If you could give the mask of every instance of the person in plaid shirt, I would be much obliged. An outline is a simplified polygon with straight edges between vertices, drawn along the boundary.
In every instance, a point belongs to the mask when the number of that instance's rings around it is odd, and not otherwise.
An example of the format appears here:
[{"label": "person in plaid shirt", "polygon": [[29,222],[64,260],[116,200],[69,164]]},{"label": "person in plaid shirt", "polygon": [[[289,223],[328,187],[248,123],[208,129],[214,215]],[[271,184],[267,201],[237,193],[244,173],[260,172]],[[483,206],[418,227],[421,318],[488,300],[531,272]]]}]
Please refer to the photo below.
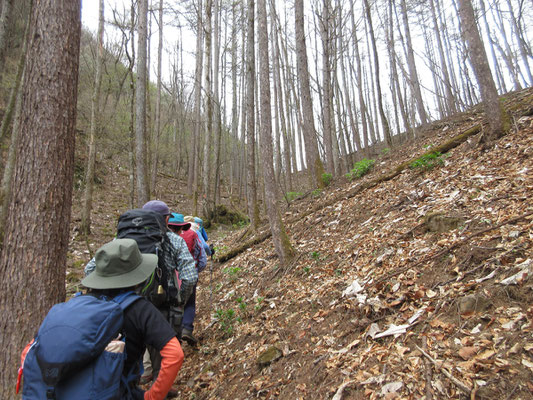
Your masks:
[{"label": "person in plaid shirt", "polygon": [[[180,278],[181,284],[180,294],[181,304],[185,304],[191,295],[198,280],[198,272],[195,265],[195,262],[189,251],[186,243],[183,238],[169,230],[167,234],[168,241],[163,241],[162,254],[166,265],[177,270]],[[143,209],[157,212],[163,215],[166,219],[167,224],[171,215],[168,207],[163,201],[157,200],[153,200],[146,203],[143,207]],[[95,263],[94,258],[89,261],[84,270],[86,276],[92,272],[95,268]]]},{"label": "person in plaid shirt", "polygon": [[[176,306],[165,303],[158,308],[165,317],[174,327],[176,331],[178,339],[181,339],[181,322],[184,306],[193,292],[198,279],[198,272],[196,268],[195,262],[189,251],[186,243],[183,238],[168,230],[166,233],[168,240],[165,240],[162,245],[162,256],[164,259],[164,263],[168,268],[177,270],[181,284],[180,289],[179,303]],[[144,368],[144,373],[141,379],[141,384],[156,378],[159,371],[161,359],[159,353],[149,348],[143,360]],[[167,224],[171,214],[169,208],[163,201],[157,200],[151,200],[142,207],[145,210],[150,210],[158,213],[164,216]],[[86,276],[95,270],[95,262],[94,258],[85,267],[84,272]]]}]

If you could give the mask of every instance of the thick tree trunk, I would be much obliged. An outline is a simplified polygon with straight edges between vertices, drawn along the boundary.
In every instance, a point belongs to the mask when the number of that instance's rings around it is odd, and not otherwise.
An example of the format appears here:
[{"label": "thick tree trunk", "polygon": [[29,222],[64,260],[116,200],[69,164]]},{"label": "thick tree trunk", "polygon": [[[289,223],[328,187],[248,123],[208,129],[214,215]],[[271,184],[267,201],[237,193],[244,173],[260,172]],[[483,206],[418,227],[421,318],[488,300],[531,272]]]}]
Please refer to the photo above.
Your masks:
[{"label": "thick tree trunk", "polygon": [[259,59],[261,83],[260,88],[261,115],[260,132],[260,136],[262,156],[263,175],[265,186],[265,201],[268,215],[275,249],[282,265],[287,265],[294,256],[295,252],[290,242],[283,223],[281,217],[278,206],[277,193],[273,164],[271,104],[270,97],[270,86],[268,40],[267,16],[265,0],[258,0],[259,46]]},{"label": "thick tree trunk", "polygon": [[499,101],[497,91],[491,73],[486,53],[476,23],[474,11],[470,0],[459,0],[459,15],[461,19],[462,34],[468,46],[469,56],[480,90],[482,99],[484,103],[485,115],[489,125],[489,131],[482,136],[482,142],[487,142],[498,138],[506,133],[505,121],[508,117],[502,105]]},{"label": "thick tree trunk", "polygon": [[305,150],[310,186],[320,188],[324,187],[322,176],[324,172],[324,168],[319,153],[314,122],[312,101],[310,87],[306,45],[305,42],[304,17],[303,0],[295,0],[295,34],[298,77],[302,107],[303,119],[303,131],[305,146]]},{"label": "thick tree trunk", "polygon": [[44,316],[53,304],[65,299],[65,278],[72,196],[76,110],[80,32],[80,1],[66,0],[42,0],[34,6],[22,93],[22,102],[15,165],[3,247],[0,257],[0,279],[4,286],[0,296],[0,309],[3,317],[0,321],[0,343],[3,353],[0,363],[2,371],[0,378],[0,399],[10,399],[14,397],[14,386],[17,368],[20,362],[20,352],[33,336]]}]

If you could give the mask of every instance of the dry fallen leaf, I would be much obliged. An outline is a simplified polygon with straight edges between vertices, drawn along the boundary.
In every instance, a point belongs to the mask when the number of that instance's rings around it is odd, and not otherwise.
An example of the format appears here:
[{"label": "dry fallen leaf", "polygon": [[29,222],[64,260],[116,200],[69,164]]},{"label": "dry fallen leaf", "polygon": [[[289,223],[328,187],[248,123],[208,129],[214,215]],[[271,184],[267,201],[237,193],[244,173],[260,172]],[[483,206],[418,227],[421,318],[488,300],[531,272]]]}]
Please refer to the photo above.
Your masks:
[{"label": "dry fallen leaf", "polygon": [[478,351],[479,349],[476,347],[471,346],[469,347],[464,347],[460,349],[458,353],[460,357],[464,360],[468,360],[472,358]]}]

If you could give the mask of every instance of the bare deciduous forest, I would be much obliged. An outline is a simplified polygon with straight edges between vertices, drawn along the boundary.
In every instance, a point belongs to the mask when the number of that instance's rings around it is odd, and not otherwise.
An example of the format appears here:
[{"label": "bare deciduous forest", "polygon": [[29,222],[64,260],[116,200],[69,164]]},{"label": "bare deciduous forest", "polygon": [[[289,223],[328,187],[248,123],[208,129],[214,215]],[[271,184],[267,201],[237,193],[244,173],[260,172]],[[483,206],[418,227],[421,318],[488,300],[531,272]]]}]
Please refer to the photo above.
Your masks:
[{"label": "bare deciduous forest", "polygon": [[0,276],[5,288],[0,296],[2,364],[0,398],[12,398],[21,349],[30,341],[50,307],[79,291],[83,268],[99,246],[115,237],[118,215],[151,199],[163,199],[175,212],[202,217],[217,252],[199,278],[196,325],[200,343],[197,349],[184,344],[185,362],[173,386],[183,399],[369,399],[526,399],[533,398],[532,286],[533,102],[532,48],[533,4],[530,0],[309,0],[128,0],[70,1],[0,0],[0,130],[2,181],[0,211]]}]

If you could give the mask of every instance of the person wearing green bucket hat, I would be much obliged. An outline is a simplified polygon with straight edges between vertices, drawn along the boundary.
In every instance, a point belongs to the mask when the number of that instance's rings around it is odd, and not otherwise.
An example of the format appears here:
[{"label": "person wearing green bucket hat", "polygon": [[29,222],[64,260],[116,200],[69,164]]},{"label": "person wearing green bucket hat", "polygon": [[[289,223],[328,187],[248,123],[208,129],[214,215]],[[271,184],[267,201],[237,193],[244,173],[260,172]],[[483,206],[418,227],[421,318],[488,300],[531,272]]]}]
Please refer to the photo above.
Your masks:
[{"label": "person wearing green bucket hat", "polygon": [[[141,296],[140,298],[124,310],[124,320],[122,332],[126,338],[126,359],[124,367],[124,374],[134,369],[137,364],[140,368],[143,354],[147,344],[160,352],[162,358],[160,370],[156,379],[148,391],[143,393],[141,389],[137,387],[132,388],[137,394],[135,398],[150,400],[161,400],[165,398],[170,390],[184,359],[184,354],[174,329],[155,306]],[[134,290],[147,280],[153,273],[157,265],[157,256],[152,254],[141,254],[135,240],[131,239],[117,239],[104,245],[95,253],[95,270],[81,280],[81,284],[90,289],[88,294],[114,297],[126,291]]]}]

